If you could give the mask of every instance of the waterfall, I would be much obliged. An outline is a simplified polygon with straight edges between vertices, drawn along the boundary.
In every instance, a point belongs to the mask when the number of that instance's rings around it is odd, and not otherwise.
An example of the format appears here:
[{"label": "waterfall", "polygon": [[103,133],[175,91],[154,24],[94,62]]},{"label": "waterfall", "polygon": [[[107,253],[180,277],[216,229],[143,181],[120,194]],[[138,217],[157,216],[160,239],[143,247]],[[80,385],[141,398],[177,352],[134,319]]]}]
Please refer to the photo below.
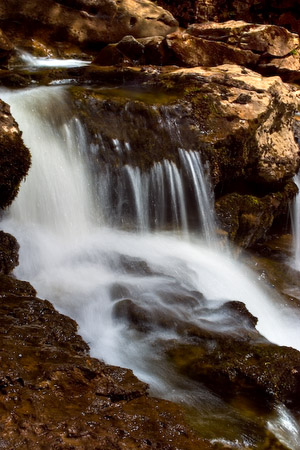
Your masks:
[{"label": "waterfall", "polygon": [[[78,322],[81,335],[89,342],[92,355],[103,358],[106,362],[132,368],[139,377],[150,383],[155,392],[174,399],[172,380],[175,376],[165,372],[160,351],[153,350],[155,341],[178,338],[175,331],[154,326],[149,334],[141,336],[117,318],[116,305],[123,301],[131,301],[152,317],[161,316],[222,331],[228,330],[227,318],[217,311],[219,306],[227,300],[239,300],[245,302],[250,312],[259,318],[257,329],[272,342],[300,349],[298,334],[300,318],[289,311],[281,300],[258,281],[256,276],[229,255],[207,244],[214,236],[214,220],[211,196],[207,187],[207,178],[198,153],[178,148],[181,166],[167,160],[155,163],[147,172],[126,164],[114,169],[106,163],[95,172],[95,162],[92,158],[97,149],[91,144],[86,130],[69,107],[67,88],[61,87],[38,88],[15,92],[1,91],[1,98],[11,105],[12,112],[23,132],[24,142],[32,152],[32,168],[18,195],[2,224],[4,229],[16,236],[21,246],[20,264],[15,273],[21,279],[29,280],[37,290],[40,297],[50,299],[59,310],[74,318]],[[204,402],[202,395],[212,401],[212,394],[203,394],[198,385],[198,391],[190,394],[199,405]],[[194,209],[196,226],[190,227],[190,212]],[[115,141],[116,152],[123,152],[121,144]],[[190,232],[190,228],[202,231],[202,236]],[[205,309],[202,298],[199,292],[205,296]],[[99,136],[99,146],[104,145]]]},{"label": "waterfall", "polygon": [[[292,222],[294,255],[292,263],[293,267],[297,270],[300,271],[300,197],[299,192],[294,201],[294,204],[292,214]],[[300,175],[299,173],[295,176],[294,181],[298,188],[300,193]]]},{"label": "waterfall", "polygon": [[38,57],[31,54],[23,50],[17,49],[16,54],[17,52],[17,61],[13,63],[12,68],[31,70],[38,70],[42,68],[50,68],[57,67],[64,68],[81,67],[89,65],[90,61],[74,59],[56,59],[48,57]]}]

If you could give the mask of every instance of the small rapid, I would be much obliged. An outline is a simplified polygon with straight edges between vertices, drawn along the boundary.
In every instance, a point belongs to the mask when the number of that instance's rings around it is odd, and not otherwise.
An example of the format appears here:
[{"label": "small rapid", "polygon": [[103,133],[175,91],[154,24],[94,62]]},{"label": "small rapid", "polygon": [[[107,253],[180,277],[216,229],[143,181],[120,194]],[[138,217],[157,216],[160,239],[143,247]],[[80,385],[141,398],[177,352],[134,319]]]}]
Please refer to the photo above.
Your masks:
[{"label": "small rapid", "polygon": [[[123,322],[116,319],[116,303],[128,299],[155,316],[159,315],[212,329],[228,332],[228,320],[217,308],[227,300],[239,300],[245,303],[250,312],[259,319],[257,329],[272,342],[300,349],[298,334],[300,319],[291,312],[274,290],[263,285],[246,266],[232,258],[229,251],[210,244],[215,238],[215,222],[211,201],[211,195],[199,154],[178,148],[181,166],[166,160],[154,164],[148,172],[142,172],[139,168],[125,165],[119,170],[117,179],[108,165],[95,170],[87,131],[69,107],[68,92],[65,87],[32,88],[21,92],[1,91],[1,98],[11,105],[11,110],[23,133],[24,142],[32,152],[32,168],[18,195],[2,223],[4,229],[17,237],[20,244],[20,264],[15,273],[18,278],[29,280],[37,290],[40,297],[50,299],[59,310],[72,317],[78,322],[81,334],[90,345],[92,354],[110,363],[132,368],[137,376],[149,383],[157,394],[177,400],[179,395],[173,394],[174,386],[167,383],[168,375],[156,342],[178,338],[174,330],[154,327],[148,335],[142,337]],[[196,205],[197,226],[190,231],[186,189],[186,177]],[[203,294],[207,302],[207,309],[203,310],[199,294]],[[194,297],[193,303],[173,299]],[[195,229],[202,230],[201,235],[195,233]]]}]

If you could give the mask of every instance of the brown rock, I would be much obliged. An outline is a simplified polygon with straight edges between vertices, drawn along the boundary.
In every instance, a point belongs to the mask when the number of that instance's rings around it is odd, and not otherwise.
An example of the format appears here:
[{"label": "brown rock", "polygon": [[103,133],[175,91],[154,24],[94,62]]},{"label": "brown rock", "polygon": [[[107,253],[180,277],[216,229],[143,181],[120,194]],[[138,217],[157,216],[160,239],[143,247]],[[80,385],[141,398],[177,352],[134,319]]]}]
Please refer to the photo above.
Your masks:
[{"label": "brown rock", "polygon": [[193,67],[202,66],[209,67],[216,66],[228,63],[233,63],[251,67],[255,66],[259,59],[259,56],[248,50],[244,50],[234,46],[223,44],[225,43],[194,37],[186,32],[178,32],[167,36],[166,41],[169,53],[168,58],[171,63],[186,67]]},{"label": "brown rock", "polygon": [[16,239],[11,235],[0,230],[0,274],[9,274],[19,263],[18,253],[19,249],[19,245]]},{"label": "brown rock", "polygon": [[88,347],[76,333],[77,326],[74,321],[58,313],[49,302],[33,298],[6,295],[1,297],[0,310],[1,367],[0,376],[1,444],[3,448],[30,448],[38,450],[53,448],[68,449],[73,448],[96,449],[137,448],[142,449],[155,448],[191,450],[205,450],[213,447],[195,436],[184,424],[181,410],[172,403],[148,397],[146,392],[148,387],[136,378],[130,370],[109,366],[87,355]]},{"label": "brown rock", "polygon": [[0,208],[5,208],[10,204],[17,194],[21,180],[27,173],[29,169],[31,160],[29,150],[24,146],[20,132],[17,124],[11,115],[9,106],[2,101],[0,101]]},{"label": "brown rock", "polygon": [[206,341],[197,345],[183,345],[175,347],[169,351],[169,355],[181,372],[193,379],[204,383],[224,398],[231,398],[238,394],[243,394],[257,399],[262,398],[280,401],[293,408],[299,408],[300,392],[300,352],[291,348],[277,346],[267,342],[251,342],[235,340],[224,334],[223,338],[218,337],[210,342]]},{"label": "brown rock", "polygon": [[274,24],[287,27],[288,30],[299,34],[300,30],[299,0],[287,1],[275,0],[271,2],[267,0],[234,0],[232,3],[225,0],[185,0],[181,2],[174,0],[158,0],[159,5],[169,10],[177,19],[182,27],[186,27],[190,24],[210,21],[223,22],[230,20],[243,20],[252,23]]},{"label": "brown rock", "polygon": [[144,37],[159,35],[165,35],[177,29],[177,22],[170,13],[157,6],[149,0],[98,0],[91,2],[87,1],[67,2],[59,2],[52,0],[32,0],[25,2],[20,2],[16,0],[8,0],[0,5],[0,19],[9,24],[16,19],[21,19],[24,26],[23,32],[27,38],[44,33],[49,34],[49,39],[72,42],[83,46],[107,43],[117,42],[125,36]]},{"label": "brown rock", "polygon": [[216,212],[221,228],[228,233],[229,238],[238,245],[245,248],[250,247],[256,242],[264,237],[278,215],[284,214],[288,214],[288,206],[290,202],[298,192],[297,188],[293,182],[289,182],[279,191],[271,193],[261,197],[250,195],[242,195],[236,192],[225,195],[216,200]]},{"label": "brown rock", "polygon": [[286,56],[299,47],[299,36],[288,31],[285,28],[273,25],[263,25],[251,24],[241,21],[228,21],[222,24],[211,22],[191,25],[188,29],[187,32],[194,36],[206,39],[220,41],[237,47],[244,50],[249,50],[253,52],[276,57],[282,57]]},{"label": "brown rock", "polygon": [[0,59],[1,63],[4,62],[5,62],[12,52],[14,48],[13,44],[11,42],[6,36],[3,32],[4,31],[0,30]]}]

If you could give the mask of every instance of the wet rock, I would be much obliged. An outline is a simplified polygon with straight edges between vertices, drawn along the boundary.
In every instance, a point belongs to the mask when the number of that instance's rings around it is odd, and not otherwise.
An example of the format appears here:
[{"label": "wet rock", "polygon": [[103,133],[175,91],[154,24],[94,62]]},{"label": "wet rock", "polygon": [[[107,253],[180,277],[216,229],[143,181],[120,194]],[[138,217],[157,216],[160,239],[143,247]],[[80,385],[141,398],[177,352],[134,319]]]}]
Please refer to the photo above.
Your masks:
[{"label": "wet rock", "polygon": [[30,297],[34,297],[36,296],[36,292],[29,282],[16,279],[14,277],[0,274],[0,295],[1,297],[5,296],[9,294],[19,296]]},{"label": "wet rock", "polygon": [[0,308],[1,367],[0,371],[1,443],[6,448],[24,448],[29,446],[33,449],[60,448],[110,449],[117,448],[162,448],[173,450],[179,447],[187,450],[212,448],[212,446],[200,440],[184,425],[181,411],[177,406],[169,402],[148,397],[146,384],[139,381],[130,370],[109,366],[88,356],[88,347],[77,334],[77,326],[74,321],[58,313],[49,302],[32,297],[21,297],[9,294],[1,297]]},{"label": "wet rock", "polygon": [[[299,149],[292,130],[297,103],[296,94],[277,77],[267,78],[249,70],[235,65],[224,65],[213,68],[199,68],[182,69],[166,68],[150,71],[137,68],[115,69],[112,76],[132,77],[125,88],[103,90],[74,88],[70,91],[74,101],[74,110],[87,126],[95,151],[91,157],[95,159],[95,167],[103,162],[110,165],[113,178],[117,184],[122,166],[129,164],[149,172],[154,163],[168,159],[180,166],[178,147],[199,152],[203,163],[208,163],[212,184],[215,189],[218,213],[222,228],[229,233],[230,238],[246,246],[265,236],[277,216],[286,212],[290,201],[297,192],[289,182],[299,168]],[[232,213],[229,208],[229,196],[221,200],[226,194],[238,194],[238,209],[234,203]],[[98,80],[102,76],[110,77],[111,72],[106,68],[99,68],[97,72]],[[237,210],[242,213],[241,221],[237,214]],[[102,144],[99,145],[99,129]],[[91,74],[92,66],[86,73]],[[136,89],[136,79],[140,86]]]},{"label": "wet rock", "polygon": [[216,212],[221,228],[227,232],[230,239],[240,246],[245,248],[250,247],[259,240],[265,238],[268,231],[273,224],[276,218],[282,214],[288,214],[288,206],[299,190],[297,188],[293,182],[289,182],[280,190],[260,197],[251,195],[242,195],[236,192],[225,195],[216,200]]},{"label": "wet rock", "polygon": [[160,35],[165,35],[177,29],[177,22],[169,12],[147,0],[125,0],[117,1],[113,0],[81,1],[74,2],[64,1],[45,0],[41,1],[33,0],[21,4],[15,0],[9,0],[0,6],[0,17],[2,22],[10,24],[15,20],[21,18],[23,27],[22,31],[27,39],[42,36],[49,41],[53,40],[78,44],[82,46],[100,45],[104,43],[117,42],[125,36],[144,37]]},{"label": "wet rock", "polygon": [[21,180],[27,173],[29,169],[31,160],[29,150],[25,147],[17,124],[11,115],[9,106],[2,101],[0,101],[0,208],[5,208],[10,204],[17,194]]},{"label": "wet rock", "polygon": [[171,359],[180,371],[193,379],[204,383],[220,395],[227,399],[236,395],[247,395],[257,399],[264,398],[274,401],[278,400],[293,408],[299,408],[300,372],[300,353],[292,348],[280,347],[270,343],[248,342],[236,340],[226,336],[209,341],[208,339],[197,345],[182,345],[176,346],[168,352]]},{"label": "wet rock", "polygon": [[131,327],[139,331],[144,332],[149,332],[153,327],[155,322],[153,312],[149,310],[149,311],[133,302],[131,299],[125,299],[120,301],[115,305],[113,314],[115,318],[121,321],[127,323]]},{"label": "wet rock", "polygon": [[9,274],[19,263],[18,253],[19,249],[19,245],[16,239],[11,235],[0,230],[0,274]]},{"label": "wet rock", "polygon": [[[145,168],[162,159],[176,160],[178,141],[181,148],[200,151],[210,164],[214,184],[241,176],[258,183],[268,184],[277,183],[293,176],[298,168],[299,161],[298,148],[291,128],[296,107],[294,94],[278,77],[265,78],[249,70],[233,65],[225,65],[214,68],[171,69],[147,73],[139,69],[130,72],[144,79],[143,88],[137,89],[130,87],[106,96],[104,91],[85,91],[78,88],[72,90],[77,112],[86,121],[86,109],[92,111],[88,121],[91,136],[97,135],[99,128],[106,150],[100,157],[116,166],[116,158],[120,158],[123,164],[129,163]],[[125,148],[117,154],[113,143],[113,139],[117,139]],[[130,143],[130,151],[126,149],[125,142]],[[135,132],[143,128],[143,134]],[[122,70],[123,78],[127,74]]]}]

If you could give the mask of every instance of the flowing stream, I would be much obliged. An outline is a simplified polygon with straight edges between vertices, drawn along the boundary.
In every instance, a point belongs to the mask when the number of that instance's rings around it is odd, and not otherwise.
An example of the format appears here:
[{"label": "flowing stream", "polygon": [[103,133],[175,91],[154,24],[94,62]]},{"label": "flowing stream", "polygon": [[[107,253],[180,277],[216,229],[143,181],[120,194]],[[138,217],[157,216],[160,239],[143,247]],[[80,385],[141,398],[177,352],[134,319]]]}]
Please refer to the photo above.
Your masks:
[{"label": "flowing stream", "polygon": [[[91,158],[93,152],[85,126],[74,115],[69,107],[68,88],[61,86],[13,91],[1,90],[1,98],[11,105],[11,110],[23,133],[23,137],[32,154],[32,168],[18,195],[2,223],[4,229],[16,236],[21,246],[20,264],[15,273],[21,279],[29,280],[37,290],[40,297],[49,299],[61,311],[78,321],[80,333],[90,345],[92,355],[102,358],[108,363],[132,368],[137,376],[149,383],[154,394],[195,406],[202,404],[201,414],[204,429],[210,425],[212,439],[230,442],[238,448],[245,448],[255,444],[256,425],[254,420],[240,417],[234,408],[226,404],[203,387],[180,378],[172,372],[164,360],[161,342],[179,338],[173,328],[165,329],[155,325],[155,316],[162,316],[215,330],[235,332],[239,325],[229,320],[219,307],[227,300],[239,300],[244,302],[251,313],[259,318],[257,329],[270,341],[300,349],[298,334],[300,318],[291,313],[277,294],[265,286],[243,265],[232,258],[229,251],[215,245],[215,225],[207,172],[202,166],[199,154],[178,147],[180,167],[166,160],[155,164],[146,172],[128,165],[121,167],[117,180],[112,174],[109,166],[95,168],[95,163]],[[296,424],[292,432],[293,419],[282,406],[269,420],[268,428],[293,449],[298,449],[299,429]],[[140,333],[120,319],[120,303],[129,299],[154,319],[149,334]],[[197,227],[190,227],[185,178],[190,180],[189,192],[194,196]],[[120,151],[120,142],[114,141],[116,152]],[[206,303],[204,310],[200,293],[204,295]],[[195,232],[195,228],[201,230],[201,236]]]}]

